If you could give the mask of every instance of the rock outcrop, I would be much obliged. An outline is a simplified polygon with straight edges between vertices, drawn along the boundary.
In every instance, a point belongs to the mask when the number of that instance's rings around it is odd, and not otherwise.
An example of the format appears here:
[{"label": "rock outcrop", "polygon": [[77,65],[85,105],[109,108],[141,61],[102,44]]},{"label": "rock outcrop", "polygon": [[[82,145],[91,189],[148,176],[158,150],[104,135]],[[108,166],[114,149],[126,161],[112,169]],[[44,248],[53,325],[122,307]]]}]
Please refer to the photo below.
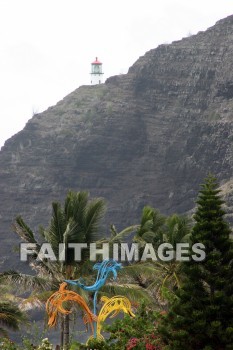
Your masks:
[{"label": "rock outcrop", "polygon": [[219,179],[228,203],[228,217],[232,220],[233,194],[233,176],[232,172],[233,154],[233,15],[220,21],[206,31],[149,51],[130,68],[128,74],[110,77],[105,84],[94,86],[82,86],[46,111],[36,115],[29,121],[24,129],[6,142],[0,153],[0,243],[0,256],[5,265],[12,266],[18,262],[16,258],[10,260],[12,245],[17,243],[16,238],[11,231],[11,224],[17,214],[21,214],[35,229],[41,223],[46,225],[50,216],[50,205],[53,200],[63,200],[68,190],[88,190],[92,197],[99,196],[106,200],[108,208],[102,234],[107,234],[109,224],[114,223],[119,229],[127,225],[137,222],[142,208],[146,203],[160,209],[165,214],[176,212],[185,213],[193,208],[200,184],[209,171],[214,173]]}]

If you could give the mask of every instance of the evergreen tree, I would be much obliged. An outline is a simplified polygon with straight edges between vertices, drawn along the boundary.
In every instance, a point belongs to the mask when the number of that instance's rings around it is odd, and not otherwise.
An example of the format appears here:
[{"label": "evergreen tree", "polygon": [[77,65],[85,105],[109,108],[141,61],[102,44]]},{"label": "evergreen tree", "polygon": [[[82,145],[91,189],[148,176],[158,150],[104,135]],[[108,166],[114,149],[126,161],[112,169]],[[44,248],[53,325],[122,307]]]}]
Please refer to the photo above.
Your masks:
[{"label": "evergreen tree", "polygon": [[168,344],[168,349],[177,350],[222,350],[233,349],[233,249],[232,242],[230,238],[230,230],[228,225],[224,218],[225,213],[222,207],[224,203],[221,199],[220,194],[216,180],[213,176],[209,175],[202,187],[199,194],[197,202],[197,210],[194,217],[195,223],[191,237],[192,244],[197,243],[204,243],[206,256],[204,260],[198,261],[191,259],[192,253],[190,249],[190,261],[184,262],[182,266],[185,278],[182,288],[177,291],[177,298],[163,322],[160,329]]}]

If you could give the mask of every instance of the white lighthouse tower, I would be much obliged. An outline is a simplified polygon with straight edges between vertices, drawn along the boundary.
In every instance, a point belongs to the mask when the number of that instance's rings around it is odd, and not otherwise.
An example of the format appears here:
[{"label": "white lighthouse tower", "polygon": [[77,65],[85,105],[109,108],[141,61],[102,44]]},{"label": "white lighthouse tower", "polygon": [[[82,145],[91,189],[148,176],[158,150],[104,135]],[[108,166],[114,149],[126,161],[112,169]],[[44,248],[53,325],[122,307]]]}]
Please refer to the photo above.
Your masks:
[{"label": "white lighthouse tower", "polygon": [[95,61],[91,63],[91,83],[92,85],[101,84],[103,81],[103,75],[104,73],[102,71],[102,63],[98,60],[97,56],[95,60]]}]

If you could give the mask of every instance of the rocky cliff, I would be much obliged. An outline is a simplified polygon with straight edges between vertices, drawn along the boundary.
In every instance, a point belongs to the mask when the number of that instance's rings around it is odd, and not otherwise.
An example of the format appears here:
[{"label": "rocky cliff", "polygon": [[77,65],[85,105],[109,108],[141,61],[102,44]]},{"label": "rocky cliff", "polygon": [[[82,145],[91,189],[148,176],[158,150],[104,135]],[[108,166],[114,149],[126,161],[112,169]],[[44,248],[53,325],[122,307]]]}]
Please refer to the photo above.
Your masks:
[{"label": "rocky cliff", "polygon": [[130,68],[128,74],[111,77],[104,84],[97,86],[82,86],[46,111],[33,117],[23,130],[6,142],[0,153],[0,243],[0,258],[11,267],[12,263],[10,249],[17,239],[11,231],[11,224],[17,214],[21,214],[34,228],[41,223],[46,224],[50,215],[50,203],[54,200],[63,200],[68,190],[88,190],[92,196],[104,197],[108,206],[106,221],[103,231],[105,235],[109,224],[113,223],[119,228],[137,222],[142,208],[146,203],[158,208],[164,213],[184,213],[193,208],[200,184],[209,171],[216,174],[221,184],[228,203],[229,219],[232,215],[233,203],[233,123],[233,15],[220,21],[206,31],[149,51]]}]

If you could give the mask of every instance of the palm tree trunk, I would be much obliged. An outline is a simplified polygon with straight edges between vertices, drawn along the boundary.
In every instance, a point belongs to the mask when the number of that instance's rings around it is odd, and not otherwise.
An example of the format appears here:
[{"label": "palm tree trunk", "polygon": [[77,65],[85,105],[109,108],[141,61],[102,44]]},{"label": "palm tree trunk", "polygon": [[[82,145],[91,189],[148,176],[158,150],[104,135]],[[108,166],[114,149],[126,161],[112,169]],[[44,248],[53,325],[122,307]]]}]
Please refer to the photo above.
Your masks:
[{"label": "palm tree trunk", "polygon": [[64,320],[64,350],[68,350],[69,348],[69,314],[67,315],[65,315]]},{"label": "palm tree trunk", "polygon": [[[69,335],[70,337],[69,327],[70,319],[69,314],[68,314],[64,316],[64,350],[68,350],[69,348],[69,340],[70,342]],[[71,265],[67,265],[66,268],[66,279],[71,279],[72,273],[72,267]]]},{"label": "palm tree trunk", "polygon": [[61,320],[60,336],[60,346],[61,350],[63,350],[64,342],[64,319],[63,314]]}]

